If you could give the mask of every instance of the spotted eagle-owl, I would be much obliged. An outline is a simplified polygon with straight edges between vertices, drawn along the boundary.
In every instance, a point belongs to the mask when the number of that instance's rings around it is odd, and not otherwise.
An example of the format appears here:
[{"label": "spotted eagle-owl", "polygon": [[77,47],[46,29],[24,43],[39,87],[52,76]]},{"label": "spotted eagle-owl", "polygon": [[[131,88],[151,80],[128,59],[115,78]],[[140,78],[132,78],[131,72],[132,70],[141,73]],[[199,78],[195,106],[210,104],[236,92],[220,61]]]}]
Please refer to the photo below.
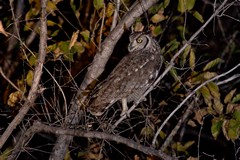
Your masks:
[{"label": "spotted eagle-owl", "polygon": [[98,116],[102,115],[105,110],[119,100],[122,100],[122,103],[135,102],[139,100],[140,98],[155,80],[158,74],[163,62],[163,58],[161,52],[160,47],[158,43],[149,33],[140,32],[136,32],[131,34],[129,38],[130,42],[128,46],[128,50],[129,52],[118,64],[105,81],[100,85],[98,89],[93,95],[93,100],[88,109],[93,115]]}]

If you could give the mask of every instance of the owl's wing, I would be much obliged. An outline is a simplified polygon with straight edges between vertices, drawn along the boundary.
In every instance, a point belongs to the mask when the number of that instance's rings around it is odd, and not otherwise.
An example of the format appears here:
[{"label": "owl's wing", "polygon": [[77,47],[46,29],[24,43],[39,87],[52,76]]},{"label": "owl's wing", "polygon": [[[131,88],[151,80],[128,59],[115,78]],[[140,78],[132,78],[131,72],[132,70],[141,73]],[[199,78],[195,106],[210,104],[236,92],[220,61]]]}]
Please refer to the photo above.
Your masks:
[{"label": "owl's wing", "polygon": [[146,52],[133,52],[124,57],[110,74],[105,83],[102,84],[99,91],[94,95],[97,97],[93,100],[92,104],[89,108],[96,111],[103,111],[107,106],[111,105],[120,99],[129,97],[127,101],[135,101],[149,86],[153,82],[156,77],[158,73],[159,67],[162,64],[159,55],[152,53]]},{"label": "owl's wing", "polygon": [[125,96],[123,97],[127,97],[128,101],[135,101],[139,99],[142,95],[154,81],[156,78],[159,72],[159,70],[162,64],[162,61],[160,56],[154,53],[148,52],[150,51],[144,51],[146,52],[137,53],[137,58],[131,60],[132,66],[131,66],[127,69],[125,73],[126,77],[123,82],[122,80],[121,88],[122,86],[121,92],[124,96],[125,93]]}]

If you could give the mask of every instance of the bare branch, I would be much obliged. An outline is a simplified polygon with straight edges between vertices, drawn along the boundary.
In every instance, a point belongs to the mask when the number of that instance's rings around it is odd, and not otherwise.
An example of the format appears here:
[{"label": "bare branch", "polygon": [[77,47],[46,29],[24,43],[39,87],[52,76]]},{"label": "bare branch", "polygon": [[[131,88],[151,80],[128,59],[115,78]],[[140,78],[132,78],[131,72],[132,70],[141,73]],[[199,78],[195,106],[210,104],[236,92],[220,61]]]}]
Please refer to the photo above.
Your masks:
[{"label": "bare branch", "polygon": [[[159,1],[157,0],[150,0],[152,1],[144,0],[146,1],[141,1],[142,5],[138,2],[137,1],[137,6],[134,2],[134,7],[125,15],[118,25],[114,28],[103,42],[101,48],[96,54],[93,61],[91,66],[88,67],[88,70],[80,87],[80,88],[74,98],[72,99],[71,104],[70,110],[68,115],[66,121],[67,126],[72,126],[78,123],[80,115],[79,112],[79,107],[82,103],[78,99],[82,92],[93,80],[98,78],[104,70],[106,64],[117,42],[120,38],[123,33],[125,28],[128,28],[134,23],[135,19],[139,17],[145,10],[141,9],[143,5],[145,9],[151,8],[150,7],[154,4]],[[51,154],[50,159],[63,159],[64,156],[66,151],[69,144],[72,139],[72,136],[62,135],[60,136],[59,136]]]},{"label": "bare branch", "polygon": [[25,145],[23,144],[36,133],[41,132],[50,133],[58,135],[68,135],[80,137],[102,139],[112,141],[123,144],[146,154],[153,155],[161,158],[165,160],[172,160],[176,159],[175,157],[171,157],[166,154],[151,147],[147,147],[140,144],[134,141],[124,137],[107,133],[94,131],[85,131],[70,129],[68,129],[46,125],[39,122],[35,122],[32,127],[31,127],[26,131],[24,135],[22,135],[14,149],[11,155],[12,156],[9,156],[8,160],[14,160],[21,150],[21,147]]},{"label": "bare branch", "polygon": [[189,94],[172,112],[164,121],[160,127],[157,131],[152,142],[153,147],[154,146],[156,142],[156,140],[158,136],[162,129],[171,117],[185,104],[187,100],[195,94],[200,88],[204,86],[210,82],[211,82],[225,76],[233,71],[239,67],[240,67],[240,63],[228,71],[213,78],[206,81],[200,85]]},{"label": "bare branch", "polygon": [[24,92],[17,87],[8,77],[4,74],[2,69],[0,66],[0,73],[4,79],[8,81],[9,84],[11,84],[11,86],[21,93],[23,96],[24,94]]},{"label": "bare branch", "polygon": [[41,13],[41,29],[40,34],[39,53],[38,62],[35,68],[34,72],[34,76],[31,88],[28,95],[27,99],[23,105],[23,106],[19,111],[19,112],[15,117],[11,123],[9,125],[3,134],[0,138],[0,149],[1,149],[8,138],[11,134],[12,132],[22,120],[29,110],[34,103],[37,97],[37,93],[38,87],[42,73],[43,64],[45,60],[46,51],[47,43],[47,29],[46,10],[46,0],[42,0],[41,3],[42,10]]},{"label": "bare branch", "polygon": [[81,90],[84,90],[93,80],[98,78],[104,70],[106,64],[117,42],[120,38],[124,32],[124,28],[129,28],[135,21],[140,15],[144,13],[143,6],[146,10],[149,8],[159,0],[155,0],[147,1],[149,0],[145,0],[140,2],[143,3],[141,4],[139,3],[132,8],[122,19],[120,22],[108,36],[103,42],[102,45],[101,50],[98,51],[95,56],[91,66],[89,67],[84,79],[80,87]]},{"label": "bare branch", "polygon": [[[16,19],[19,19],[22,15],[24,4],[24,0],[19,0],[17,3],[16,10],[16,14],[15,16],[13,4],[13,0],[10,0],[10,5],[13,18],[14,23],[13,32],[14,37],[13,35],[13,37],[10,38],[9,43],[7,50],[9,52],[11,52],[17,43],[20,38],[21,40],[20,36],[19,32],[20,28],[18,24],[18,20]],[[18,39],[15,38],[14,35],[15,36],[19,37],[18,38]],[[20,39],[20,43],[22,43],[22,42]]]},{"label": "bare branch", "polygon": [[163,151],[167,148],[172,141],[173,138],[177,133],[179,129],[186,120],[191,114],[193,109],[196,105],[195,104],[197,103],[194,103],[198,100],[197,99],[196,97],[191,103],[187,109],[184,113],[184,114],[180,120],[179,120],[177,124],[171,132],[167,137],[163,144],[164,145],[162,145],[160,150]]},{"label": "bare branch", "polygon": [[124,116],[123,116],[114,124],[112,129],[116,128],[120,122],[121,123],[127,116],[125,115],[130,115],[131,112],[136,108],[137,104],[138,104],[145,98],[147,94],[153,90],[154,88],[167,73],[173,68],[175,59],[184,51],[186,47],[190,45],[191,43],[204,29],[219,13],[220,12],[224,9],[225,5],[226,4],[228,0],[225,0],[212,15],[205,23],[205,24],[198,29],[190,38],[183,46],[172,58],[169,65],[165,70],[154,83],[143,95],[128,111]]},{"label": "bare branch", "polygon": [[112,31],[115,27],[117,23],[118,19],[118,14],[120,6],[120,0],[116,0],[114,1],[115,5],[115,9],[113,17],[113,19],[110,31]]}]

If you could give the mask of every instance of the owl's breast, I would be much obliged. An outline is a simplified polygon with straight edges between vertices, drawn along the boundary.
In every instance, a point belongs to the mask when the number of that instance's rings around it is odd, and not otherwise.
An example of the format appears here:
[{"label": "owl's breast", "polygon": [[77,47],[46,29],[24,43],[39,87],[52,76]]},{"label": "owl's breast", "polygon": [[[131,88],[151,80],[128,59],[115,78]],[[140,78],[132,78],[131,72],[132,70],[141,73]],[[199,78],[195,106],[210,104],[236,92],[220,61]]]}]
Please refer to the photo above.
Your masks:
[{"label": "owl's breast", "polygon": [[141,53],[131,53],[131,55],[125,57],[128,59],[123,60],[124,63],[119,64],[119,65],[113,73],[114,74],[119,76],[116,76],[112,75],[112,78],[116,79],[112,81],[115,83],[112,85],[117,86],[118,86],[117,92],[119,93],[119,98],[123,98],[127,97],[128,102],[138,100],[140,97],[148,88],[153,82],[156,78],[159,72],[159,70],[162,64],[161,57],[159,57],[159,55],[152,53],[147,52],[143,52]]},{"label": "owl's breast", "polygon": [[103,109],[121,99],[126,98],[128,102],[137,101],[152,84],[156,78],[159,72],[160,68],[162,64],[162,59],[161,55],[155,53],[157,52],[144,51],[138,52],[134,52],[130,53],[122,59],[102,85],[98,92],[95,94],[95,98],[91,106],[90,105],[90,110],[100,113]]}]

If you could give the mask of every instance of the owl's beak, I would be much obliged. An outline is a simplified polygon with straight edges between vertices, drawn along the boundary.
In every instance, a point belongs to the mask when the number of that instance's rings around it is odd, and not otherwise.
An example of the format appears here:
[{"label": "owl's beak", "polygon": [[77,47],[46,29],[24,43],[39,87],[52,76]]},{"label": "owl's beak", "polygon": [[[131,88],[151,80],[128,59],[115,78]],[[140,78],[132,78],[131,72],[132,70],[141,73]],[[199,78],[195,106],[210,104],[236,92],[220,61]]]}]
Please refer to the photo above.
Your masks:
[{"label": "owl's beak", "polygon": [[135,47],[131,45],[128,46],[128,51],[131,52],[135,49]]}]

